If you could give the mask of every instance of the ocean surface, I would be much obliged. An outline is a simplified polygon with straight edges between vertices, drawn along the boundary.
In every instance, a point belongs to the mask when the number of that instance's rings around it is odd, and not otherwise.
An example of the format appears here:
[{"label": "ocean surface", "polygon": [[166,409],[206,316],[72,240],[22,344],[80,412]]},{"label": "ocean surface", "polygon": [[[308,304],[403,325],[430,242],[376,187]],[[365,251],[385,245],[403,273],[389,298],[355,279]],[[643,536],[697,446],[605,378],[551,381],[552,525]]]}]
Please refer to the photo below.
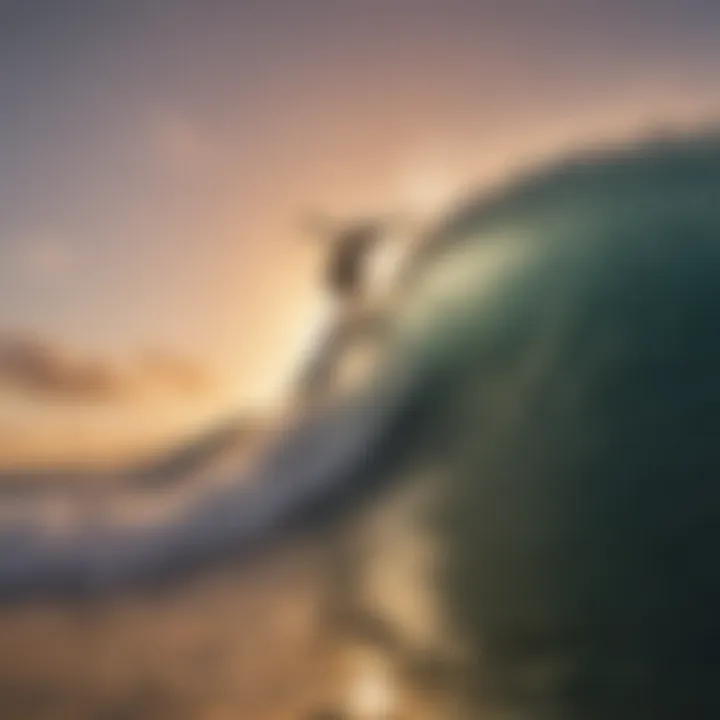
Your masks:
[{"label": "ocean surface", "polygon": [[[24,492],[6,486],[0,499],[0,704],[3,718],[200,718],[308,718],[339,688],[343,646],[328,618],[329,569],[341,527],[356,488],[411,484],[430,466],[439,476],[432,530],[444,557],[433,586],[470,649],[468,694],[480,718],[717,718],[720,669],[717,561],[720,550],[717,434],[719,411],[720,239],[720,142],[714,135],[648,143],[560,163],[450,213],[413,258],[386,311],[391,331],[372,371],[353,387],[316,406],[297,408],[248,447],[231,439],[128,482]],[[424,720],[429,705],[409,696],[407,717]]]}]

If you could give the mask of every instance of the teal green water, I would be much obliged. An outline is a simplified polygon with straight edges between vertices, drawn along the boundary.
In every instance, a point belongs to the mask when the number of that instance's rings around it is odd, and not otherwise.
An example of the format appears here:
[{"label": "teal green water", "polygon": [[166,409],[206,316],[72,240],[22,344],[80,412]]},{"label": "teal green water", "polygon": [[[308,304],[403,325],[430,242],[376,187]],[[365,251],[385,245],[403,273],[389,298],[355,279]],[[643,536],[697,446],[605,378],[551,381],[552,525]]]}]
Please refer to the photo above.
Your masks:
[{"label": "teal green water", "polygon": [[[715,688],[720,687],[720,334],[720,137],[655,143],[562,164],[510,188],[495,199],[463,208],[440,230],[411,279],[404,307],[407,331],[398,343],[414,355],[419,388],[403,433],[424,464],[442,467],[444,490],[430,522],[443,548],[443,563],[434,583],[475,654],[478,695],[516,707],[521,717],[713,717],[720,707]],[[543,670],[551,680],[536,680]]]}]

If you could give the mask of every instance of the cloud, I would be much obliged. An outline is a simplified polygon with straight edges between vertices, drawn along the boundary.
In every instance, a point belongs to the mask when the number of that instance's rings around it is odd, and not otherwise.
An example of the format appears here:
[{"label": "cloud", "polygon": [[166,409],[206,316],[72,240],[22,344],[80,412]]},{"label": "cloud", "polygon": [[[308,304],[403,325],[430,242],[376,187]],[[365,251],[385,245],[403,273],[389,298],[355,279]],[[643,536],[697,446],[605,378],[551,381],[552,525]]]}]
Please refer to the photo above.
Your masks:
[{"label": "cloud", "polygon": [[195,122],[179,114],[170,112],[154,112],[150,127],[150,143],[152,152],[159,160],[163,167],[175,173],[192,174],[200,170],[207,169],[217,158],[217,149],[206,131]]},{"label": "cloud", "polygon": [[57,238],[51,237],[41,237],[35,240],[24,242],[18,252],[18,265],[23,274],[33,279],[43,281],[54,281],[63,279],[69,275],[73,268],[73,258],[68,245]]},{"label": "cloud", "polygon": [[20,335],[0,335],[0,390],[37,399],[53,399],[99,403],[131,400],[158,393],[186,396],[202,393],[211,386],[211,379],[206,369],[191,361],[167,353],[153,352],[142,355],[129,362],[121,362],[108,358],[82,356],[59,344],[36,337]]}]

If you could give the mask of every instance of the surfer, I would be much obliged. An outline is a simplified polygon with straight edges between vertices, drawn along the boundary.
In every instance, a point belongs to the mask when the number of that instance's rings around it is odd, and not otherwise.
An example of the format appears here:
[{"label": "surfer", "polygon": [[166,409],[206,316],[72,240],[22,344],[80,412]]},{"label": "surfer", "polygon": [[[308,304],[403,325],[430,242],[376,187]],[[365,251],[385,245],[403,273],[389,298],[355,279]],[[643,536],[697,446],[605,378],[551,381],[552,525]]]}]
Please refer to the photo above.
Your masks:
[{"label": "surfer", "polygon": [[313,352],[310,361],[302,370],[298,384],[300,396],[306,399],[318,397],[334,386],[339,366],[353,348],[374,337],[378,324],[378,313],[372,311],[370,300],[375,290],[370,265],[374,255],[387,239],[390,221],[382,218],[369,218],[357,220],[333,230],[328,230],[325,224],[320,225],[320,232],[314,227],[314,232],[328,247],[327,259],[323,274],[322,285],[329,297],[331,308],[330,318],[324,333]]}]

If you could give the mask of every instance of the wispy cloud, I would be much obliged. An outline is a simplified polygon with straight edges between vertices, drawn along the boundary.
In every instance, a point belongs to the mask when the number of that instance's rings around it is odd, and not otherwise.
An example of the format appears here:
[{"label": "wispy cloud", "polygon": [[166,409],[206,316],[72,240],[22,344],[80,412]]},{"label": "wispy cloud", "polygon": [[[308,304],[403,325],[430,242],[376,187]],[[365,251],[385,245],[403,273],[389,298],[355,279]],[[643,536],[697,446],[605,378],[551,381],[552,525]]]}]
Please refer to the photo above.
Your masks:
[{"label": "wispy cloud", "polygon": [[134,399],[157,393],[187,396],[201,393],[209,389],[212,380],[207,370],[192,361],[164,352],[145,353],[125,362],[110,358],[85,356],[59,344],[37,337],[21,335],[0,335],[0,391],[38,399],[58,399],[72,401],[104,403]]},{"label": "wispy cloud", "polygon": [[76,270],[76,261],[69,243],[57,236],[48,234],[41,234],[19,239],[14,242],[10,262],[12,266],[23,279],[33,284],[53,284],[67,279]]},{"label": "wispy cloud", "polygon": [[177,174],[194,173],[208,169],[218,158],[217,148],[210,135],[200,124],[180,113],[164,110],[152,112],[149,127],[150,151],[163,168]]}]

